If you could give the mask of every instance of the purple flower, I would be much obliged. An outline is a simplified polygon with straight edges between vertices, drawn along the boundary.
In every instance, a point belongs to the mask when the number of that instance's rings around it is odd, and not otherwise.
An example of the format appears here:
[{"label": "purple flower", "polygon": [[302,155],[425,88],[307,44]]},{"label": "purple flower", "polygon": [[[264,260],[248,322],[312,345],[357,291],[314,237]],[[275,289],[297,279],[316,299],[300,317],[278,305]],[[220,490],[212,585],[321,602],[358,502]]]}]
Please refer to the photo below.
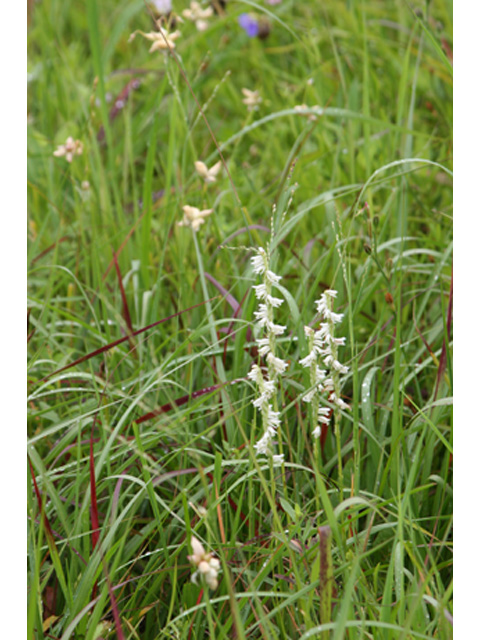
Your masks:
[{"label": "purple flower", "polygon": [[257,21],[251,15],[243,13],[239,16],[238,21],[239,25],[244,29],[248,37],[252,38],[257,36],[259,32],[259,26]]}]

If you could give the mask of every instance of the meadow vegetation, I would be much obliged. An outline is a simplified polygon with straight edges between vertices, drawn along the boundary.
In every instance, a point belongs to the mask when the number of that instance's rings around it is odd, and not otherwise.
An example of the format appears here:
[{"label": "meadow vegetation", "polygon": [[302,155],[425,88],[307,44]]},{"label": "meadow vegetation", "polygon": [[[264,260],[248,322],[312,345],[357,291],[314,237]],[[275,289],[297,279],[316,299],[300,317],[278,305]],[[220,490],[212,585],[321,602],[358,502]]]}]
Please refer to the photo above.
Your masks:
[{"label": "meadow vegetation", "polygon": [[160,23],[154,5],[140,0],[44,0],[29,4],[28,51],[28,350],[28,638],[103,639],[397,639],[452,638],[452,2],[395,0],[305,0],[212,2],[189,8],[188,0],[173,0],[173,12]]}]

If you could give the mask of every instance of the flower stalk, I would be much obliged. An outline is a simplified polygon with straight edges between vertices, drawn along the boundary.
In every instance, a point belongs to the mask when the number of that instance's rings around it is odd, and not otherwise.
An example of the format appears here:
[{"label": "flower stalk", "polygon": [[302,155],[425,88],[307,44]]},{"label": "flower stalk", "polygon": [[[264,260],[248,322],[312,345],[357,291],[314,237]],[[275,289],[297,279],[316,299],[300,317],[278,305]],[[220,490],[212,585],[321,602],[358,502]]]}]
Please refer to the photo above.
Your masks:
[{"label": "flower stalk", "polygon": [[[338,465],[340,485],[343,486],[343,470],[341,452],[341,444],[340,423],[342,410],[350,409],[349,405],[341,398],[341,375],[348,373],[348,368],[338,360],[338,348],[345,345],[346,337],[335,337],[335,326],[343,320],[344,314],[338,314],[333,311],[333,304],[338,292],[331,289],[325,291],[315,303],[321,320],[319,329],[315,331],[309,327],[305,327],[305,333],[307,337],[309,346],[309,354],[299,362],[304,367],[309,367],[311,388],[305,395],[303,400],[312,404],[312,414],[316,424],[312,434],[315,439],[315,455],[318,456],[318,440],[330,422],[333,410],[329,407],[320,406],[320,401],[322,394],[327,395],[329,403],[333,404],[334,430],[337,445]],[[320,367],[321,360],[325,369]]]},{"label": "flower stalk", "polygon": [[268,457],[273,465],[281,464],[284,460],[284,453],[274,454],[274,441],[280,425],[280,412],[278,412],[275,394],[279,376],[283,374],[289,365],[277,355],[276,341],[278,336],[282,335],[287,327],[274,323],[274,310],[283,304],[283,299],[276,297],[272,294],[272,288],[279,283],[281,277],[272,272],[269,267],[269,252],[260,247],[251,260],[254,273],[262,277],[262,283],[254,287],[256,297],[259,302],[258,310],[254,312],[257,327],[264,331],[262,336],[257,341],[259,355],[265,358],[267,365],[266,377],[261,367],[254,363],[247,377],[256,383],[258,394],[253,401],[254,407],[260,411],[264,432],[259,441],[254,445],[257,455],[264,455]]}]

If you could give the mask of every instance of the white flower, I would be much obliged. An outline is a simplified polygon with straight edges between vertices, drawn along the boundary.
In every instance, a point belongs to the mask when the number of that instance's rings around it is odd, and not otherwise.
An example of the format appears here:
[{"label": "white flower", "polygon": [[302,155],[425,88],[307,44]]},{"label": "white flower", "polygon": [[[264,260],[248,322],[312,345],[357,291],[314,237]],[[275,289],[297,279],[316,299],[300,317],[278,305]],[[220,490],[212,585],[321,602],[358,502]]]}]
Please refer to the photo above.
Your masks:
[{"label": "white flower", "polygon": [[265,432],[261,439],[257,442],[254,445],[257,455],[268,455],[270,452],[269,446],[270,444],[270,437],[269,437],[267,432]]},{"label": "white flower", "polygon": [[191,1],[189,9],[185,9],[182,13],[183,16],[188,19],[195,22],[196,27],[198,31],[205,31],[208,27],[208,23],[206,19],[213,15],[213,8],[209,7],[205,9],[202,8],[199,2]]},{"label": "white flower", "polygon": [[253,267],[254,273],[259,274],[263,274],[265,270],[265,268],[263,258],[261,255],[256,255],[251,258],[252,265]]},{"label": "white flower", "polygon": [[317,412],[317,416],[318,422],[325,424],[329,424],[331,415],[331,409],[324,407],[319,407]]},{"label": "white flower", "polygon": [[193,552],[193,555],[188,557],[190,561],[197,565],[200,563],[205,555],[205,551],[202,544],[196,537],[192,536],[191,540],[191,544]]},{"label": "white flower", "polygon": [[280,425],[280,412],[276,412],[272,409],[272,405],[268,405],[267,422],[268,428],[271,429],[276,430]]},{"label": "white flower", "polygon": [[273,466],[277,466],[284,463],[284,454],[277,454],[272,456],[272,460]]},{"label": "white flower", "polygon": [[[334,325],[342,321],[344,314],[337,314],[333,312],[333,302],[337,295],[336,290],[326,290],[315,303],[322,321],[318,330],[314,332],[310,327],[305,327],[305,333],[308,338],[310,353],[300,361],[300,364],[311,369],[310,376],[310,382],[313,388],[308,391],[303,398],[305,402],[314,402],[313,406],[316,413],[316,420],[317,424],[312,432],[313,437],[317,438],[321,436],[322,425],[328,425],[333,412],[338,411],[327,407],[319,406],[319,398],[316,394],[325,393],[331,403],[342,409],[351,408],[339,397],[340,389],[340,380],[339,375],[348,373],[349,368],[339,362],[337,354],[339,346],[344,346],[347,338],[334,336]],[[320,355],[325,365],[329,370],[329,377],[325,378],[327,373],[316,364]],[[335,433],[338,441],[339,436],[338,425],[338,418],[335,422]]]},{"label": "white flower", "polygon": [[199,565],[198,564],[198,569],[201,574],[205,574],[210,572],[210,564],[205,561],[201,561]]},{"label": "white flower", "polygon": [[326,379],[325,379],[323,383],[324,389],[327,392],[332,392],[334,389],[334,383],[332,378],[330,377]]},{"label": "white flower", "polygon": [[275,382],[272,380],[267,379],[263,379],[263,393],[267,394],[270,397],[274,394],[275,390]]},{"label": "white flower", "polygon": [[324,352],[323,348],[324,346],[323,334],[321,329],[317,331],[313,331],[310,327],[305,327],[305,333],[309,340],[309,343],[311,350],[309,354],[299,361],[299,364],[304,367],[310,366],[316,361],[318,356]]},{"label": "white flower", "polygon": [[283,299],[277,298],[268,294],[265,296],[265,300],[274,308],[277,308],[283,304]]},{"label": "white flower", "polygon": [[262,284],[252,286],[255,291],[256,298],[260,300],[265,299],[268,294],[266,285],[262,283]]},{"label": "white flower", "polygon": [[272,353],[268,353],[267,358],[267,363],[272,366],[275,372],[280,375],[284,373],[288,366],[288,364],[283,360],[279,358],[274,356]]},{"label": "white flower", "polygon": [[213,212],[213,209],[200,210],[197,208],[186,205],[183,206],[184,216],[183,220],[177,224],[180,226],[190,226],[194,231],[198,231],[199,227],[205,222],[205,218]]},{"label": "white flower", "polygon": [[324,341],[330,337],[330,329],[328,323],[320,323],[319,329],[315,332],[315,337],[318,339],[316,340],[320,339]]},{"label": "white flower", "polygon": [[265,250],[263,248],[259,248],[256,255],[251,258],[251,265],[252,263],[254,273],[257,274],[263,275],[267,269],[267,259]]},{"label": "white flower", "polygon": [[330,396],[330,400],[335,404],[341,409],[343,410],[347,410],[351,409],[351,407],[339,397],[334,393],[333,392]]},{"label": "white flower", "polygon": [[245,97],[242,102],[246,105],[249,111],[258,109],[258,105],[261,103],[262,99],[259,94],[258,90],[252,91],[246,88],[242,88],[242,92]]},{"label": "white flower", "polygon": [[195,168],[197,172],[204,180],[206,184],[210,184],[216,182],[216,178],[222,167],[222,162],[220,161],[218,162],[209,169],[204,163],[200,161],[195,161]]},{"label": "white flower", "polygon": [[309,354],[299,361],[299,364],[303,367],[308,367],[310,366],[315,362],[317,358],[317,354],[315,350],[312,350]]},{"label": "white flower", "polygon": [[307,403],[311,403],[318,390],[317,387],[314,387],[308,391],[303,397],[303,401]]},{"label": "white flower", "polygon": [[328,323],[321,323],[319,328],[315,333],[316,338],[317,336],[317,340],[325,341],[331,338],[330,331],[330,329]]},{"label": "white flower", "polygon": [[257,409],[261,409],[262,406],[267,403],[271,395],[265,391],[263,391],[257,398],[252,401],[253,406],[257,408]]},{"label": "white flower", "polygon": [[193,552],[193,556],[188,556],[189,561],[198,569],[192,574],[192,582],[196,583],[199,574],[202,576],[209,587],[214,591],[218,586],[218,575],[220,567],[220,561],[210,553],[206,553],[201,543],[196,537],[192,536],[191,540],[191,544]]},{"label": "white flower", "polygon": [[260,368],[257,364],[253,364],[250,370],[247,375],[248,378],[253,381],[260,385],[263,380],[263,376]]},{"label": "white flower", "polygon": [[282,335],[286,329],[286,327],[282,325],[278,325],[273,322],[269,317],[269,307],[264,303],[259,304],[259,310],[254,312],[254,314],[257,320],[257,325],[260,327],[266,327],[267,331],[275,335]]},{"label": "white flower", "polygon": [[333,290],[326,290],[316,302],[317,308],[318,313],[322,315],[326,320],[331,322],[334,324],[340,323],[343,320],[344,314],[337,314],[332,311],[331,307],[333,299],[337,296],[337,292]]},{"label": "white flower", "polygon": [[81,155],[83,152],[83,144],[79,140],[75,140],[71,137],[68,137],[64,145],[60,145],[52,154],[56,157],[60,157],[65,156],[67,162],[71,163],[75,155]]},{"label": "white flower", "polygon": [[330,320],[335,324],[342,322],[344,315],[345,314],[338,314],[326,309],[324,312],[324,316],[329,320]]},{"label": "white flower", "polygon": [[[278,376],[284,373],[288,365],[285,361],[275,355],[275,337],[284,333],[287,327],[273,323],[274,309],[283,304],[284,300],[271,294],[272,286],[278,284],[280,278],[269,269],[269,253],[262,248],[258,248],[251,260],[254,273],[261,275],[263,280],[261,284],[254,286],[255,295],[259,301],[258,308],[254,313],[257,327],[266,331],[257,341],[259,355],[267,358],[268,375],[265,381],[257,364],[253,366],[248,376],[257,383],[259,395],[253,402],[254,407],[261,409],[261,414],[264,433],[258,442],[254,445],[257,455],[263,454],[274,457],[272,441],[280,424],[279,412],[275,412],[269,402],[270,398],[274,395]],[[276,465],[283,461],[283,456],[275,456]]]},{"label": "white flower", "polygon": [[158,50],[167,50],[175,48],[175,40],[182,35],[178,30],[170,33],[166,29],[161,26],[161,22],[160,19],[157,23],[158,31],[146,33],[142,31],[138,30],[132,33],[129,38],[128,42],[132,42],[138,33],[148,40],[152,41],[153,43],[149,51],[151,53]]},{"label": "white flower", "polygon": [[272,285],[278,284],[281,279],[281,276],[276,275],[275,273],[270,270],[266,270],[265,275],[267,281]]},{"label": "white flower", "polygon": [[272,307],[276,308],[280,306],[285,300],[271,296],[268,292],[267,285],[263,283],[263,284],[253,286],[257,299],[264,300],[269,303]]},{"label": "white flower", "polygon": [[258,311],[254,311],[254,315],[258,322],[258,326],[262,327],[266,326],[269,320],[268,315],[268,306],[264,303],[260,303],[259,306]]},{"label": "white flower", "polygon": [[273,381],[267,380],[262,380],[261,384],[259,385],[261,389],[261,393],[252,403],[256,408],[261,409],[269,406],[268,404],[269,400],[275,391],[275,385]]},{"label": "white flower", "polygon": [[265,414],[266,428],[262,437],[254,446],[258,455],[272,455],[271,447],[273,439],[280,424],[280,413],[272,410],[272,405],[268,405],[263,412]]},{"label": "white flower", "polygon": [[[314,369],[310,374],[311,384],[315,385],[304,395],[303,400],[305,402],[310,403],[313,399],[317,393],[322,393],[325,389],[322,383],[327,373],[317,365],[316,365]],[[309,361],[307,365],[302,366],[311,366],[316,361],[316,357]],[[300,360],[300,365],[302,362]]]},{"label": "white flower", "polygon": [[211,570],[209,574],[206,576],[206,580],[207,584],[211,590],[216,590],[218,586],[218,584],[217,573],[213,570]]},{"label": "white flower", "polygon": [[268,401],[275,391],[275,381],[268,379],[264,379],[262,371],[258,365],[254,364],[247,375],[247,377],[256,383],[260,392],[260,394],[252,403],[254,407],[261,409],[269,407]]},{"label": "white flower", "polygon": [[259,354],[263,357],[267,355],[271,350],[270,343],[270,339],[268,338],[261,338],[257,340],[258,350]]},{"label": "white flower", "polygon": [[266,326],[267,326],[268,331],[275,335],[276,336],[283,335],[286,329],[286,326],[281,325],[277,325],[272,322],[268,321]]},{"label": "white flower", "polygon": [[348,373],[349,368],[343,365],[331,355],[329,353],[324,359],[324,361],[327,367],[332,368],[339,372],[340,373],[344,374]]}]

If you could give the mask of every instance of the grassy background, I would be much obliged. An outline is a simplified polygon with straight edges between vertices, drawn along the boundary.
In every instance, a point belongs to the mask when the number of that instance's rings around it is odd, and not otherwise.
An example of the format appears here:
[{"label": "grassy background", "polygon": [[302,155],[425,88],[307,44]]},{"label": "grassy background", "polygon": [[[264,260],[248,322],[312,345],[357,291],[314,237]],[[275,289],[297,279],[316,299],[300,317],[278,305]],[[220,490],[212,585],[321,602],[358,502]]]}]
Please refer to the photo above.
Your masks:
[{"label": "grassy background", "polygon": [[[128,44],[131,31],[152,31],[152,18],[142,1],[44,1],[33,5],[29,13],[28,196],[29,218],[29,365],[28,638],[75,638],[449,638],[452,594],[451,371],[452,226],[451,221],[451,3],[359,2],[284,0],[279,6],[232,1],[202,34],[190,23],[180,24],[175,57],[148,53],[149,43],[140,36]],[[273,265],[290,295],[277,317],[288,329],[279,347],[290,363],[278,397],[286,462],[273,485],[268,466],[254,456],[253,446],[262,428],[251,404],[255,388],[245,379],[252,362],[253,283],[249,248],[269,243],[273,204]],[[313,457],[310,417],[299,397],[308,387],[308,378],[297,362],[306,352],[302,327],[314,321],[314,302],[326,287],[338,288],[337,309],[346,314],[340,329],[348,337],[342,360],[351,367],[342,392],[353,408],[341,422],[345,486],[339,487],[335,441],[330,433],[321,460]],[[191,583],[188,542],[192,531],[222,562],[220,587],[211,593]],[[229,169],[208,189],[194,172],[193,161],[218,162],[219,150],[199,110],[201,106]],[[267,39],[249,39],[238,25],[238,15],[247,10],[268,16],[272,29]],[[215,210],[197,235],[178,225],[184,204]],[[85,151],[70,164],[51,154],[70,135],[83,141]],[[318,527],[330,526],[333,579],[324,567],[329,554],[318,542]],[[247,112],[240,88],[258,89],[263,99],[258,111]],[[314,121],[294,110],[299,105],[318,106]],[[118,98],[125,103],[113,120],[108,114]],[[125,87],[135,78],[141,83],[125,97]],[[188,4],[175,2],[178,14]]]}]

